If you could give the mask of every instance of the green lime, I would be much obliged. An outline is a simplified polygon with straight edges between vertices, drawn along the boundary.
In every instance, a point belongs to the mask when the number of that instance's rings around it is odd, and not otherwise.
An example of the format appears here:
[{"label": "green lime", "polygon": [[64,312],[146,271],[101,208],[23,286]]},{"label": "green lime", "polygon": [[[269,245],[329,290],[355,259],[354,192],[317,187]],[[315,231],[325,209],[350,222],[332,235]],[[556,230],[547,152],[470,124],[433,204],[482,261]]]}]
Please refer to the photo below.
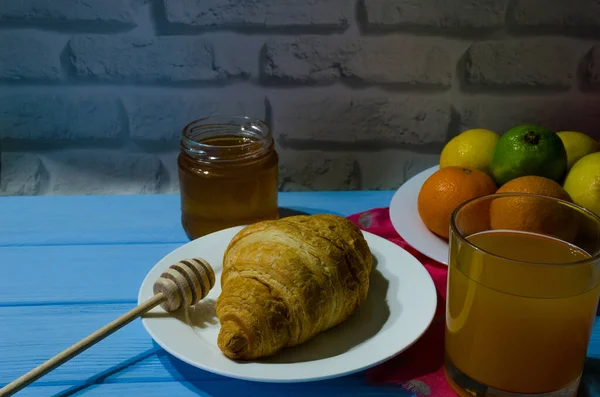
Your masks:
[{"label": "green lime", "polygon": [[534,175],[549,178],[561,184],[567,170],[567,154],[562,140],[556,133],[538,125],[523,125],[511,129],[501,136],[494,150],[491,163],[491,170],[496,183],[500,186],[509,181],[521,176]]}]

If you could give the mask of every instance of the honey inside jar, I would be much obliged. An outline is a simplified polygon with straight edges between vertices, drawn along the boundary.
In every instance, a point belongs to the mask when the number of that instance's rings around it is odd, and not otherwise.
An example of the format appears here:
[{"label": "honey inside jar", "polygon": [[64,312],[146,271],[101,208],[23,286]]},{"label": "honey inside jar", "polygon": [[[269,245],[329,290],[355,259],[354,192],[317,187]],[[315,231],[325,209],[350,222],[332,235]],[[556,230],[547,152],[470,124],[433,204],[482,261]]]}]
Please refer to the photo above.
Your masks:
[{"label": "honey inside jar", "polygon": [[192,122],[184,128],[178,162],[182,218],[182,225],[189,238],[197,238],[210,233],[230,227],[249,224],[278,217],[278,156],[274,148],[273,139],[269,127],[261,121],[245,117],[210,117]]}]

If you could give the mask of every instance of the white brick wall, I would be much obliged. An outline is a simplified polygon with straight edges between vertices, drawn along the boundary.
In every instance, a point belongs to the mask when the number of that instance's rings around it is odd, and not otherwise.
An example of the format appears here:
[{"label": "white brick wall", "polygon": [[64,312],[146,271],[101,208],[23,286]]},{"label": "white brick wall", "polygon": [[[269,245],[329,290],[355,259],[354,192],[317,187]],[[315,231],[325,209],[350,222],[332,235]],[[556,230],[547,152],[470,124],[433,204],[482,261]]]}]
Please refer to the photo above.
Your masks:
[{"label": "white brick wall", "polygon": [[268,39],[264,47],[264,55],[261,60],[261,71],[265,81],[274,83],[287,82],[298,84],[328,84],[346,80],[368,84],[398,84],[443,87],[450,87],[455,65],[451,62],[452,56],[444,47],[444,43],[437,40],[415,37],[408,38],[398,37],[340,38],[336,36],[319,36],[312,35],[287,38]]},{"label": "white brick wall", "polygon": [[366,23],[366,28],[391,30],[420,28],[425,29],[431,29],[430,33],[434,34],[442,29],[454,30],[459,31],[463,29],[493,29],[503,27],[508,0],[427,0],[423,1],[413,0],[363,0]]},{"label": "white brick wall", "polygon": [[600,138],[600,5],[594,0],[285,0],[1,0],[0,7],[0,195],[155,193],[176,191],[178,139],[183,126],[193,119],[219,113],[245,114],[272,123],[281,160],[280,190],[394,189],[417,172],[437,163],[439,151],[448,138],[467,128],[481,127],[503,132],[516,124],[539,123],[556,130],[576,129]]},{"label": "white brick wall", "polygon": [[268,28],[279,27],[287,28],[296,26],[301,27],[316,27],[345,29],[352,21],[354,12],[353,2],[348,0],[264,0],[256,1],[222,0],[163,0],[166,19],[169,23],[197,27],[223,27],[227,28],[248,27]]}]

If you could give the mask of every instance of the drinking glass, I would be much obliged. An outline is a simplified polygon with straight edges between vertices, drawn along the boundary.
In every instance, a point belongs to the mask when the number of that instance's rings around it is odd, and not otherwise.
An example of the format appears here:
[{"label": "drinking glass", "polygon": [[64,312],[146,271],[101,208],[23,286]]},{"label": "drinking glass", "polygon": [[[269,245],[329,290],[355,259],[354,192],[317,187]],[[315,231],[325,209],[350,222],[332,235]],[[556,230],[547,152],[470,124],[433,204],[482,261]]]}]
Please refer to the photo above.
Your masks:
[{"label": "drinking glass", "polygon": [[589,211],[572,203],[540,195],[504,193],[480,197],[464,203],[455,210],[451,218],[445,344],[445,371],[447,380],[459,396],[517,396],[572,397],[577,394],[600,293],[600,218]]}]

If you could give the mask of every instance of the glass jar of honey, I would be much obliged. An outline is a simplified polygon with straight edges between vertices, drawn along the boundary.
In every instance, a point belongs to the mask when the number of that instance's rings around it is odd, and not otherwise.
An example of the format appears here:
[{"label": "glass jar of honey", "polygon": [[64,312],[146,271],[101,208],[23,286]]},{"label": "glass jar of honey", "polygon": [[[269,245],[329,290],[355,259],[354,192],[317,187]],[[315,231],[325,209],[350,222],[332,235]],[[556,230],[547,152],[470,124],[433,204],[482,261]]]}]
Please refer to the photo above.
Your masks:
[{"label": "glass jar of honey", "polygon": [[225,228],[278,218],[278,159],[270,127],[264,122],[246,117],[213,116],[191,122],[184,129],[181,137],[178,164],[182,219],[183,227],[189,238],[193,239]]}]

